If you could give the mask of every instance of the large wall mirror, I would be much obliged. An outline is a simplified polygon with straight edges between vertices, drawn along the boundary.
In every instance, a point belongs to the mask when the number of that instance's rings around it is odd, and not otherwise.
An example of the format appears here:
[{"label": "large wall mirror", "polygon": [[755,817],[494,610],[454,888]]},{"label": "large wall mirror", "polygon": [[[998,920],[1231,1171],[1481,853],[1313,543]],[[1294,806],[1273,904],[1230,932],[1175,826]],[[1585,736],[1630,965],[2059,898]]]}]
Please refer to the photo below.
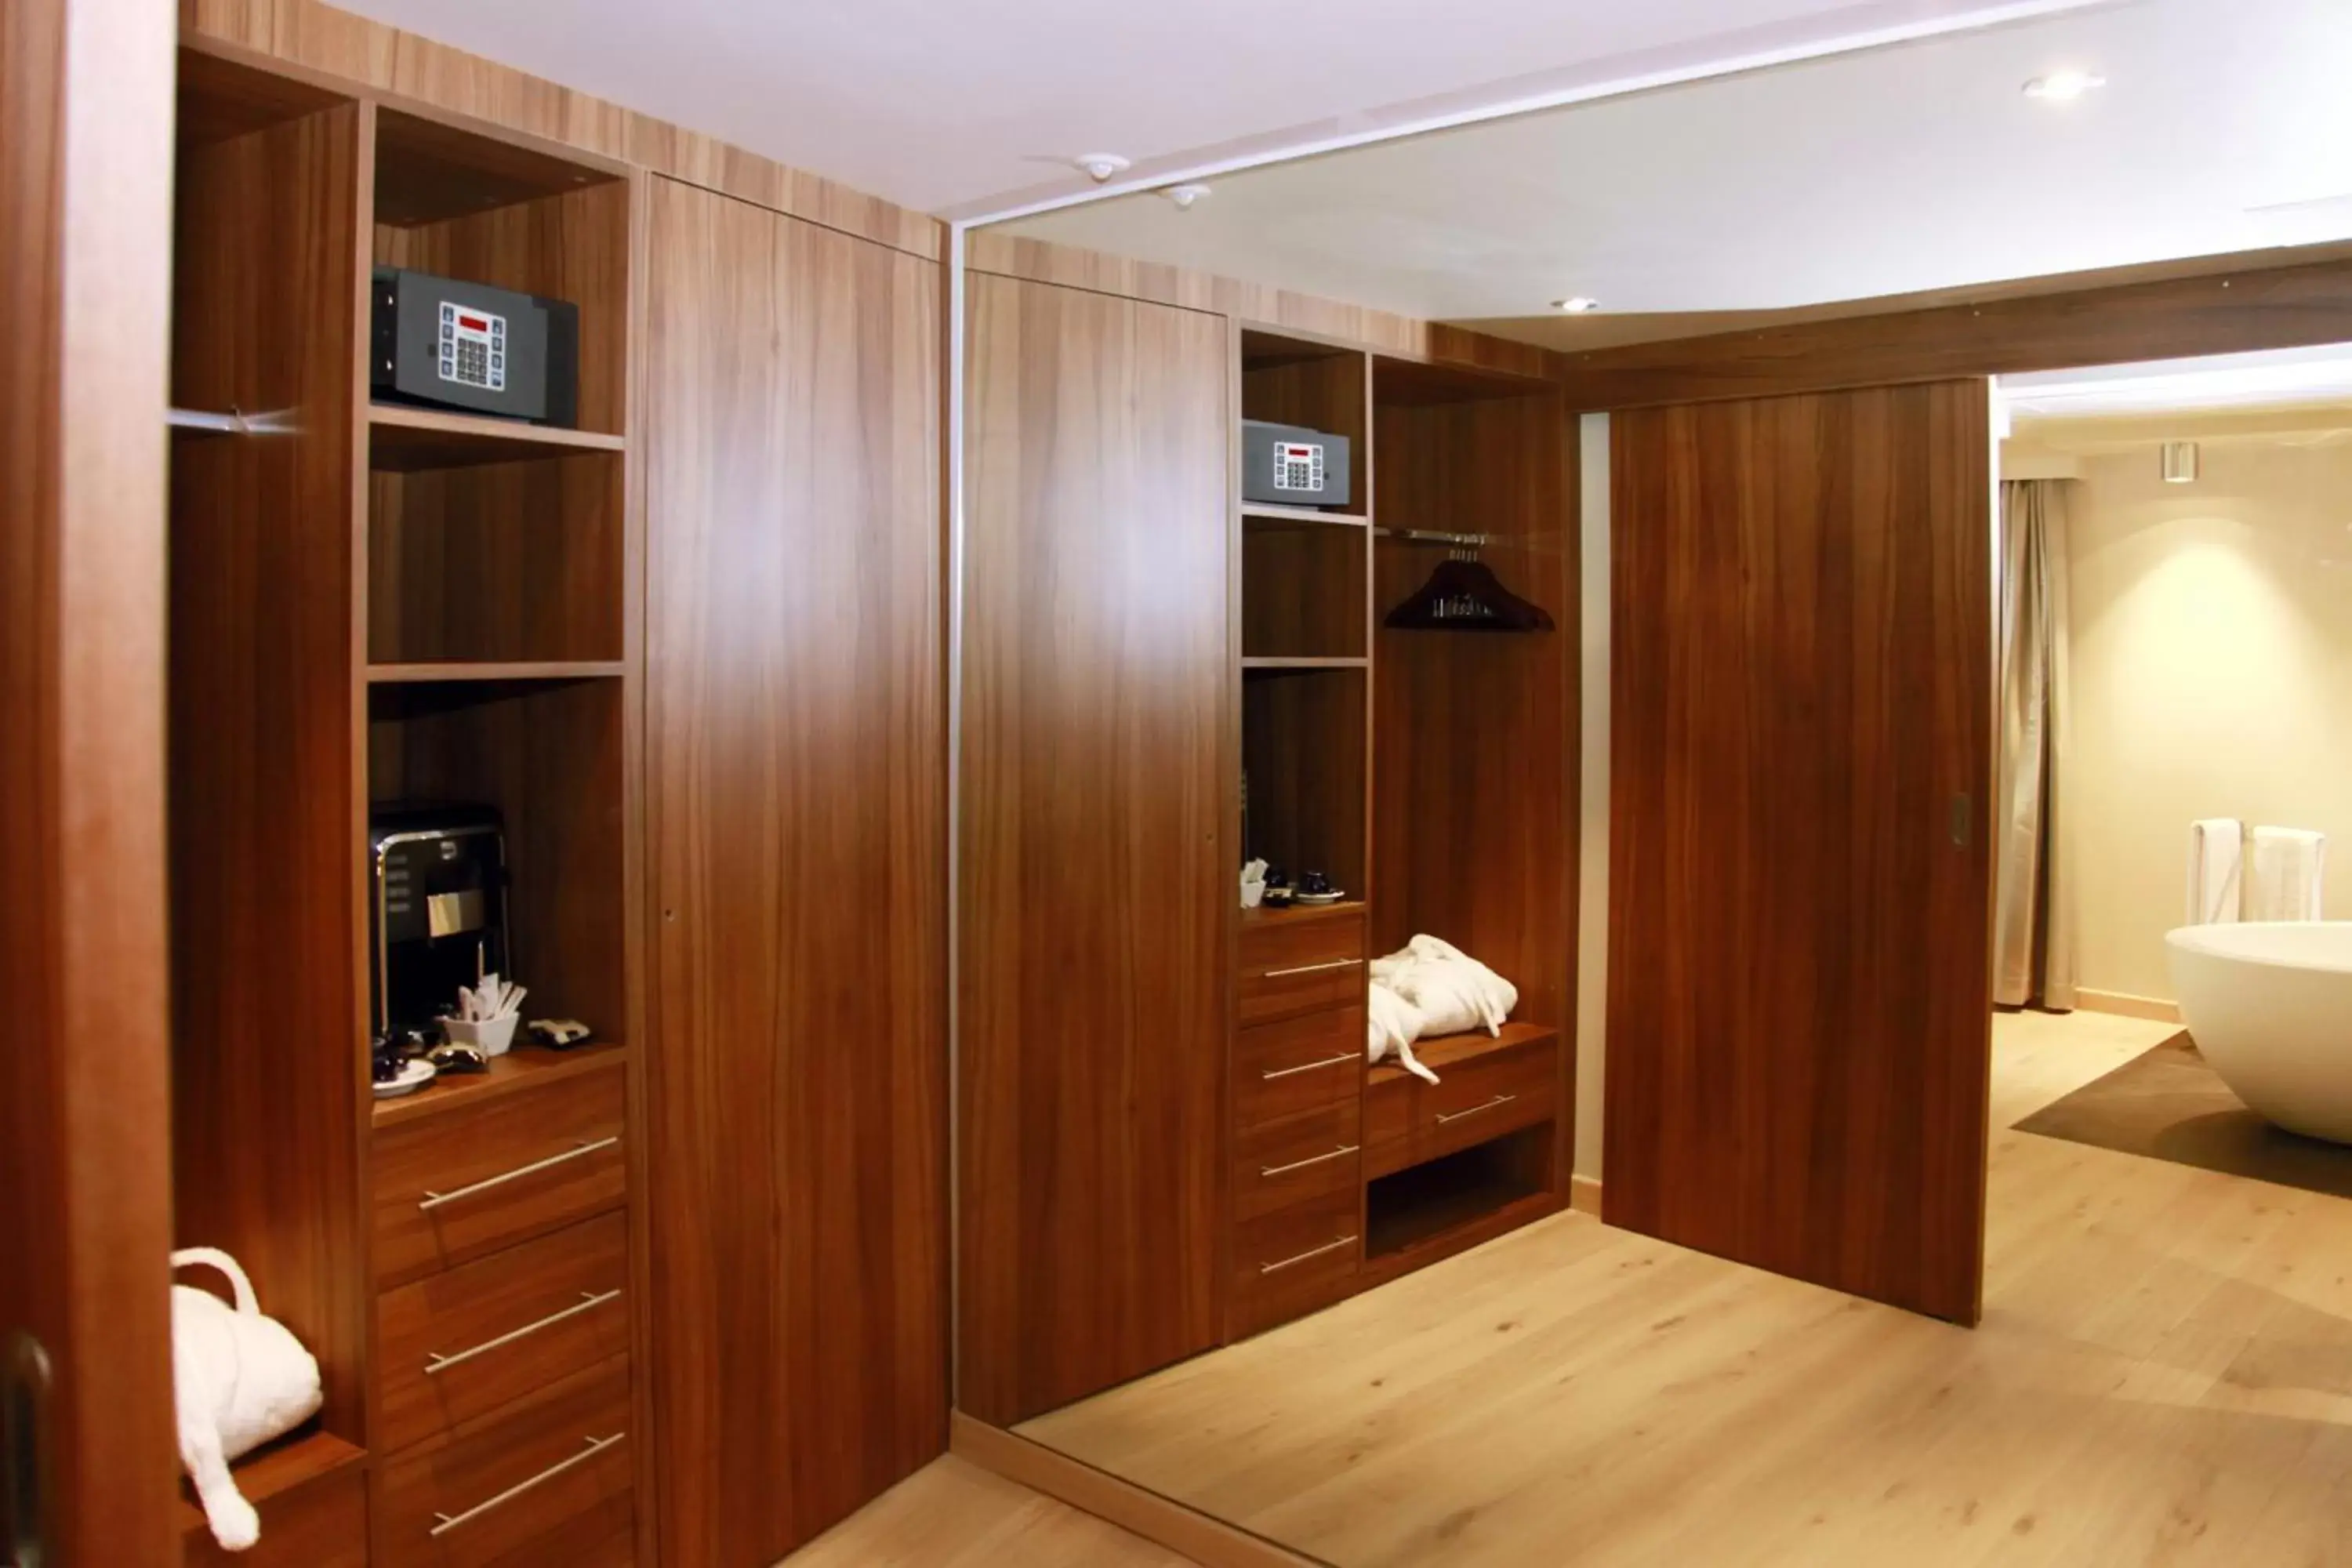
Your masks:
[{"label": "large wall mirror", "polygon": [[[2165,1334],[2105,1295],[2126,1274],[2176,1322],[2219,1269],[2163,1222],[2172,1202],[2236,1212],[2271,1189],[2196,1188],[2093,1136],[2012,1131],[2179,1034],[2154,997],[2136,1019],[2036,984],[1996,1016],[1991,975],[2023,900],[2030,962],[2047,958],[2066,831],[2011,721],[2076,703],[2045,650],[2027,659],[2017,629],[2065,578],[2064,539],[2018,520],[2087,493],[2034,447],[2112,455],[2162,434],[2143,398],[2129,433],[2014,428],[1993,387],[2004,374],[2292,348],[2352,334],[2297,289],[2352,237],[2352,121],[2339,89],[2352,24],[2322,0],[2147,0],[2077,8],[1585,102],[1038,213],[965,237],[955,1000],[958,1411],[1234,1530],[1242,1550],[1328,1563],[1943,1561],[2054,1528],[2083,1551],[2158,1507],[2128,1456],[2168,1439],[2105,1392],[2163,1363]],[[2352,436],[2352,380],[2283,376],[2233,415]],[[2315,1474],[2263,1494],[2288,1539],[2329,1511]],[[2231,1400],[2203,1383],[2167,1408],[2219,1423]],[[2000,836],[2031,806],[2037,855],[2020,868]],[[2102,930],[2083,949],[2159,962]],[[2198,371],[2164,416],[2199,417]]]}]

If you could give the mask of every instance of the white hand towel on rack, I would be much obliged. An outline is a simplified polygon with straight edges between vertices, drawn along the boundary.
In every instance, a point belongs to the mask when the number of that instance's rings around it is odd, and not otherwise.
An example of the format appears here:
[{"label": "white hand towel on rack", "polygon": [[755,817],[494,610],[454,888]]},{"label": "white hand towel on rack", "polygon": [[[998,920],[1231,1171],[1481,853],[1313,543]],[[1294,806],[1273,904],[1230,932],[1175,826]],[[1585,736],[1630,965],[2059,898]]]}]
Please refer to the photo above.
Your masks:
[{"label": "white hand towel on rack", "polygon": [[2280,922],[2321,920],[2326,835],[2316,831],[2257,826],[2252,832],[2246,900],[2248,920]]},{"label": "white hand towel on rack", "polygon": [[2241,889],[2244,847],[2244,826],[2235,819],[2208,819],[2191,823],[2189,857],[2187,924],[2195,925],[2234,923],[2240,920]]}]

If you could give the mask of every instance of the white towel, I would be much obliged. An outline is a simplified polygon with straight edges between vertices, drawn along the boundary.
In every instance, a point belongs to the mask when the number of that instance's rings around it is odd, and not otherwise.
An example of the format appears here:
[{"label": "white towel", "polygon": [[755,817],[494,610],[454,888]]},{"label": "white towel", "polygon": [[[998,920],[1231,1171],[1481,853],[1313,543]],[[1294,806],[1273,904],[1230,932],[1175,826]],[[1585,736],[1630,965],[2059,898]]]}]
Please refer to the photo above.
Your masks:
[{"label": "white towel", "polygon": [[2257,826],[2253,830],[2246,893],[2247,919],[2263,921],[2294,921],[2321,920],[2326,836],[2317,831]]},{"label": "white towel", "polygon": [[2240,920],[2241,887],[2244,843],[2243,825],[2235,819],[2207,819],[2191,824],[2188,869],[2187,923],[2192,925],[2235,923]]},{"label": "white towel", "polygon": [[1495,1035],[1519,1000],[1515,987],[1495,972],[1440,939],[1422,934],[1414,936],[1405,949],[1372,963],[1371,978],[1392,988],[1426,1016],[1425,1032],[1431,1035],[1449,1035],[1482,1029]]},{"label": "white towel", "polygon": [[1438,1077],[1417,1058],[1411,1047],[1427,1026],[1422,1012],[1387,985],[1374,980],[1368,991],[1368,1059],[1375,1064],[1392,1052],[1405,1069],[1433,1084],[1439,1081]]}]

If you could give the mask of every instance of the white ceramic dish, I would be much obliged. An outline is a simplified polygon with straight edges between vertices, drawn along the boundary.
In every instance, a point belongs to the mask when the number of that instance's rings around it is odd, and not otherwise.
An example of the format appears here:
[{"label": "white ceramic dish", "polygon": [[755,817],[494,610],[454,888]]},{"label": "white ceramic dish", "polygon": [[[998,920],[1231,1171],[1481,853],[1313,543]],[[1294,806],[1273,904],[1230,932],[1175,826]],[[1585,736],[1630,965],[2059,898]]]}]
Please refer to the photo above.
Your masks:
[{"label": "white ceramic dish", "polygon": [[453,1043],[471,1046],[480,1050],[486,1058],[496,1058],[506,1054],[511,1047],[520,1015],[508,1014],[498,1018],[483,1021],[465,1021],[445,1016],[437,1020],[447,1039]]},{"label": "white ceramic dish", "polygon": [[375,1098],[380,1100],[401,1097],[415,1091],[433,1080],[438,1069],[428,1060],[418,1057],[406,1062],[399,1077],[387,1082],[373,1082],[373,1088]]}]

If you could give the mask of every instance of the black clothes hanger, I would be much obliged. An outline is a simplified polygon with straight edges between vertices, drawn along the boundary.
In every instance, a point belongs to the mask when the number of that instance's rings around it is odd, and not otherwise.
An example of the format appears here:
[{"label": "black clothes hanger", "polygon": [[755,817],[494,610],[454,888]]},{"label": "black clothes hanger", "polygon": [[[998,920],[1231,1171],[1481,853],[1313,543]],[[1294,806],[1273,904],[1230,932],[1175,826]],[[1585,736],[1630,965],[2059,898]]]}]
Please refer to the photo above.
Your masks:
[{"label": "black clothes hanger", "polygon": [[1553,617],[1544,609],[1510,593],[1474,552],[1453,554],[1436,567],[1423,586],[1387,614],[1385,626],[1402,629],[1517,633],[1549,632],[1556,628]]}]

